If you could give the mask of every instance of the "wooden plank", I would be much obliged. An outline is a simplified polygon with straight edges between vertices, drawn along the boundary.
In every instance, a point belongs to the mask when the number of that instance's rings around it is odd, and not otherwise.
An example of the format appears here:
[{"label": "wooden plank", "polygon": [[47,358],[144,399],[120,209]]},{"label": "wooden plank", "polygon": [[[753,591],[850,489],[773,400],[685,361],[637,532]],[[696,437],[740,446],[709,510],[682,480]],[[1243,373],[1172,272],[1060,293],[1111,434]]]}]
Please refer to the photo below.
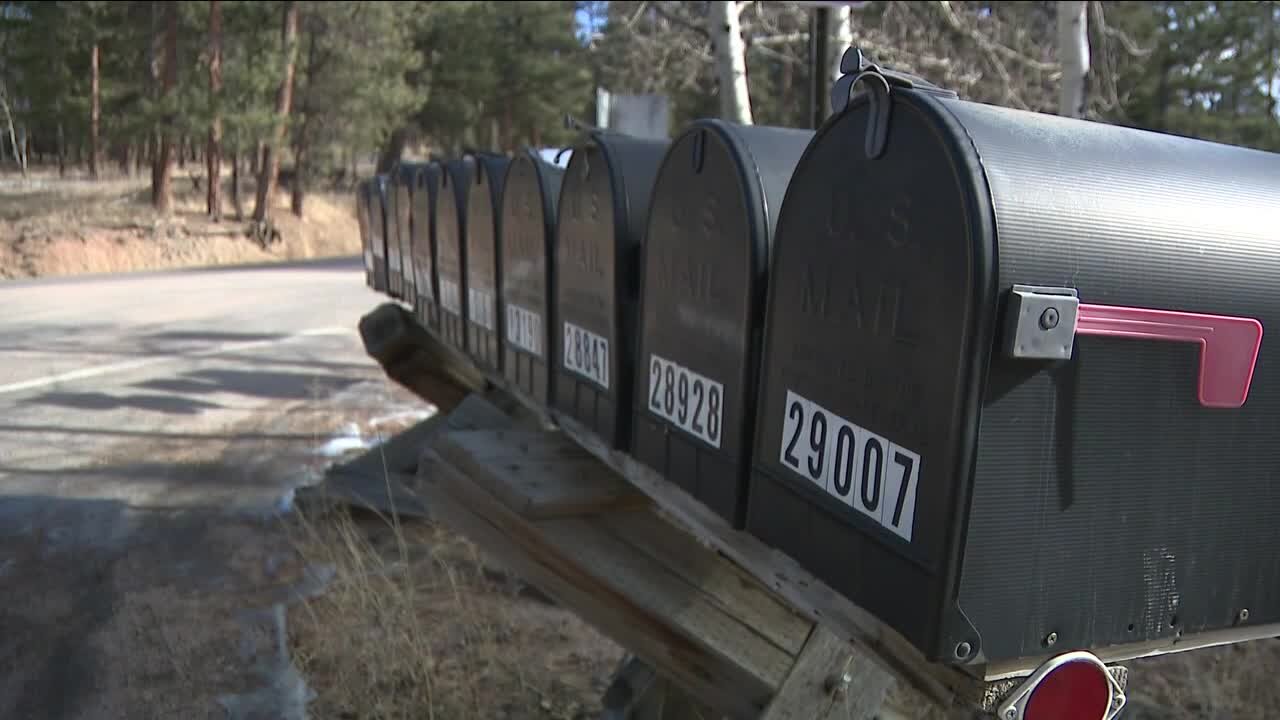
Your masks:
[{"label": "wooden plank", "polygon": [[855,641],[862,650],[879,656],[918,692],[924,701],[946,707],[962,703],[981,703],[982,687],[979,680],[956,669],[928,662],[909,641],[818,579],[788,556],[745,533],[733,529],[718,515],[654,471],[625,454],[609,448],[595,435],[571,417],[552,409],[552,417],[566,434],[658,503],[662,511],[669,514],[707,546],[723,554],[771,589],[810,620],[825,624],[840,636]]},{"label": "wooden plank", "polygon": [[628,513],[610,516],[608,529],[641,552],[646,553],[677,573],[690,584],[699,588],[727,612],[731,613],[793,657],[800,653],[813,623],[794,611],[768,589],[732,563],[713,553],[689,552],[691,539],[685,532],[673,532],[670,522],[651,513]]},{"label": "wooden plank", "polygon": [[886,696],[894,682],[893,676],[864,653],[857,653],[851,644],[819,623],[814,628],[790,674],[759,720],[822,720],[831,717],[853,720],[873,720],[878,717]]},{"label": "wooden plank", "polygon": [[[610,547],[609,537],[600,530],[601,521],[557,520],[532,525],[433,452],[426,452],[420,465],[420,478],[437,517],[469,537],[493,557],[635,653],[689,693],[732,717],[755,717],[767,703],[781,677],[776,677],[779,662],[756,659],[755,666],[768,668],[771,686],[713,648],[732,648],[744,630],[742,624],[729,616],[715,621],[714,606],[705,603],[696,611],[683,611],[686,604],[698,602],[697,593],[672,594],[673,578],[651,580],[625,576],[625,572],[646,572],[651,564],[624,563],[600,550],[589,567],[579,559],[583,547]],[[576,533],[547,532],[546,525],[575,523]],[[653,607],[675,611],[683,617],[667,617]],[[639,602],[628,593],[648,588]],[[608,576],[609,565],[616,562],[621,567]]]},{"label": "wooden plank", "polygon": [[649,506],[652,501],[583,450],[570,443],[548,441],[549,433],[542,431],[478,432],[448,433],[440,437],[434,446],[437,452],[473,478],[512,510],[531,520],[566,517]]}]

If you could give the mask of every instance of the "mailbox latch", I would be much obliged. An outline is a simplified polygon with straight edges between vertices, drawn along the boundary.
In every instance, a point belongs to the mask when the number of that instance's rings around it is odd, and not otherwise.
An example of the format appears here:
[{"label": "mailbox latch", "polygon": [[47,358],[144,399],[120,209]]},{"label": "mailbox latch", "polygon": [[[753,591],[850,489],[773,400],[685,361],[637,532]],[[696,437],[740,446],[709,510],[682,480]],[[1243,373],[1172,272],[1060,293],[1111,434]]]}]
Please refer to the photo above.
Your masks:
[{"label": "mailbox latch", "polygon": [[1019,359],[1066,360],[1071,358],[1079,309],[1078,292],[1072,288],[1047,287],[1015,284],[1010,291],[1006,311],[1004,352],[1009,357]]},{"label": "mailbox latch", "polygon": [[833,111],[838,114],[846,109],[856,86],[863,85],[870,101],[870,111],[865,142],[865,151],[868,158],[875,159],[882,155],[886,147],[891,110],[889,96],[893,88],[913,89],[947,99],[954,99],[958,97],[955,92],[932,84],[916,75],[884,68],[873,61],[858,47],[850,47],[842,55],[840,65],[841,76],[833,83],[830,100]]}]

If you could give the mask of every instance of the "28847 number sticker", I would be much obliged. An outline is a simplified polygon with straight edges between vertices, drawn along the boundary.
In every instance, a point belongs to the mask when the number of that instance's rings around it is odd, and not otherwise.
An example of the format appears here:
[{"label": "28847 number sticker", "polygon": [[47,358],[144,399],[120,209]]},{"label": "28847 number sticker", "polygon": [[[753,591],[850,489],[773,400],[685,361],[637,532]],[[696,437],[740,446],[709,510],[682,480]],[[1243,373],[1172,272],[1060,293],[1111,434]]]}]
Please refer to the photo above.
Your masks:
[{"label": "28847 number sticker", "polygon": [[606,391],[609,387],[609,344],[606,339],[574,324],[566,322],[563,325],[563,363],[565,368],[601,385]]},{"label": "28847 number sticker", "polygon": [[911,541],[921,460],[920,455],[873,432],[854,424],[789,390],[787,394],[779,460],[799,475],[813,482],[833,497],[857,510],[907,541]]},{"label": "28847 number sticker", "polygon": [[674,424],[681,429],[701,439],[716,448],[720,447],[723,405],[723,385],[692,371],[678,364],[655,355],[651,355],[649,373],[649,410]]}]

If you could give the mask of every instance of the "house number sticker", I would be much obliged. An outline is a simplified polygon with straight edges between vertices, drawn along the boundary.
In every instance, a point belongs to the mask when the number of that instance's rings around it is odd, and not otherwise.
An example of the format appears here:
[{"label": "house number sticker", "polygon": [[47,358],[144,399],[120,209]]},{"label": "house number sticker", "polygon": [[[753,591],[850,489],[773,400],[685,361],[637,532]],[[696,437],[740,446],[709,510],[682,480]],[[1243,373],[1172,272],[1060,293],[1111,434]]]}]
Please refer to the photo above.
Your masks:
[{"label": "house number sticker", "polygon": [[824,490],[827,494],[858,511],[907,541],[911,542],[921,458],[919,454],[882,436],[848,421],[788,389],[786,399],[780,454],[781,463]]}]

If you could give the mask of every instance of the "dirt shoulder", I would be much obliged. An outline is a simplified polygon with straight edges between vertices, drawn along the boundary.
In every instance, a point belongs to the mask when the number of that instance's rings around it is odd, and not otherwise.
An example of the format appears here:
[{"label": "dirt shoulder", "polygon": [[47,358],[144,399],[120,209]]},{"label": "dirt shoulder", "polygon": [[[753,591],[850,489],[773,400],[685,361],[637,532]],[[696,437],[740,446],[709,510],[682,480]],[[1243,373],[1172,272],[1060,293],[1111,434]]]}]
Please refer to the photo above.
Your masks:
[{"label": "dirt shoulder", "polygon": [[[282,241],[265,249],[246,234],[248,220],[236,220],[224,177],[224,220],[214,224],[205,214],[204,183],[189,170],[177,172],[174,179],[174,211],[168,216],[161,216],[150,207],[149,177],[110,176],[93,182],[79,173],[58,178],[56,171],[38,169],[25,178],[10,175],[0,176],[0,279],[9,279],[243,264],[353,255],[361,251],[352,195],[331,192],[308,195],[302,219],[290,213],[288,192],[277,192],[272,212]],[[245,213],[252,212],[254,187],[249,181],[242,191]]]}]

